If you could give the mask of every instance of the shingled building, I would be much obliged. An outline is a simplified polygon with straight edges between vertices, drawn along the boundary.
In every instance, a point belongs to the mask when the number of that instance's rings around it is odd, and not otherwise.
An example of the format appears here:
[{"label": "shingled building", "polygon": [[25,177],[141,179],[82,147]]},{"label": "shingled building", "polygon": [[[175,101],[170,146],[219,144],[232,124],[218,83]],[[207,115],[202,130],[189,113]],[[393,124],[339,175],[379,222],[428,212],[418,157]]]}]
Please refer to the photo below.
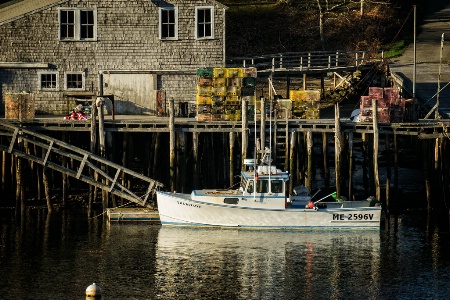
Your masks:
[{"label": "shingled building", "polygon": [[[225,6],[213,0],[23,0],[0,9],[0,39],[2,43],[0,51],[0,90],[2,94],[28,92],[34,94],[36,114],[66,114],[75,101],[98,95],[114,95],[115,114],[156,114],[166,100],[172,98],[179,103],[195,103],[196,87],[196,69],[200,67],[222,67],[225,63]],[[4,96],[0,112],[4,112]]]}]

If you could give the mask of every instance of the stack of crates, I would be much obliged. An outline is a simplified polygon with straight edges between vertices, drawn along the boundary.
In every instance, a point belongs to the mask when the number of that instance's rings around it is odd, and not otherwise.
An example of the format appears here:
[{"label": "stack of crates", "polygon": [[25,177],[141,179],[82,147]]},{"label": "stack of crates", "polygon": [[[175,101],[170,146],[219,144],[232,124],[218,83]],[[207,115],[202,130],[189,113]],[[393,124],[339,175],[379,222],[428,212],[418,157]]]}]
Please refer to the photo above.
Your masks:
[{"label": "stack of crates", "polygon": [[404,99],[400,97],[399,89],[393,88],[369,87],[369,96],[361,96],[360,105],[360,122],[372,122],[374,113],[373,110],[373,101],[376,100],[377,102],[377,106],[376,110],[379,123],[402,122],[403,120],[405,105]]},{"label": "stack of crates", "polygon": [[212,118],[213,94],[213,68],[198,68],[197,71],[197,92],[196,96],[197,114],[197,121],[210,121]]},{"label": "stack of crates", "polygon": [[255,103],[256,73],[256,68],[199,68],[197,72],[197,120],[202,121],[237,120],[241,120],[242,99],[248,101],[250,113],[253,113]]},{"label": "stack of crates", "polygon": [[299,118],[306,119],[320,119],[320,90],[290,90],[290,99],[292,102],[292,112],[294,116]]}]

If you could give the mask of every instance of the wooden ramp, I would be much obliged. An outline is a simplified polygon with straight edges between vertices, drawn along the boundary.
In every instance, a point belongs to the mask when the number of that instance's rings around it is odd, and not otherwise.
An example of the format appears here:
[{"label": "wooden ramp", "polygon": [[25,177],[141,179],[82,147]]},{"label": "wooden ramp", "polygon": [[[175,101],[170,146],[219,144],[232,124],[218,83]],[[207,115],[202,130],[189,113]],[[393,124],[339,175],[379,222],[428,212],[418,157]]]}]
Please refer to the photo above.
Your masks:
[{"label": "wooden ramp", "polygon": [[[135,203],[144,207],[153,207],[151,201],[157,189],[163,187],[163,184],[131,170],[125,168],[108,160],[84,150],[53,138],[16,126],[4,121],[0,121],[0,150],[5,151],[16,156],[35,162],[41,165],[45,168],[49,168],[80,180],[101,189]],[[120,183],[125,178],[130,179],[137,190],[141,191],[139,196],[132,192],[130,188],[126,188]],[[35,149],[34,153],[28,153],[23,146],[26,144],[28,149]]]}]

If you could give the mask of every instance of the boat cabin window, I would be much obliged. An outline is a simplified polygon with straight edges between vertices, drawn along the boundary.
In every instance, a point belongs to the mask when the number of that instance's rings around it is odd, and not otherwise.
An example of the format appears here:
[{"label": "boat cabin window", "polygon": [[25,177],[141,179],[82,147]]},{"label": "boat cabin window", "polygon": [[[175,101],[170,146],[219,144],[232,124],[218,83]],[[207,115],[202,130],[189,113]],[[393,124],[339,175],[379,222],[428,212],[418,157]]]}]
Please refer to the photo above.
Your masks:
[{"label": "boat cabin window", "polygon": [[282,193],[283,191],[283,181],[281,180],[271,180],[271,192],[274,193]]},{"label": "boat cabin window", "polygon": [[257,180],[256,183],[256,192],[259,193],[267,193],[268,191],[268,180]]},{"label": "boat cabin window", "polygon": [[249,193],[253,193],[254,191],[254,182],[253,180],[249,180],[248,182],[247,191]]}]

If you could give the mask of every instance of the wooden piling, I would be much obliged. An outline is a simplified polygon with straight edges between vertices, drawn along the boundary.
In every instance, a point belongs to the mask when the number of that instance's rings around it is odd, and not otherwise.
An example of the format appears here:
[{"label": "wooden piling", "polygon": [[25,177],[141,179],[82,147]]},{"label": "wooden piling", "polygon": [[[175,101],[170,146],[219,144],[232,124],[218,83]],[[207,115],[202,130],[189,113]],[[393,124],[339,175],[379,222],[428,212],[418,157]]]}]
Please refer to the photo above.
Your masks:
[{"label": "wooden piling", "polygon": [[[45,199],[46,199],[47,208],[48,212],[51,212],[52,211],[52,207],[51,200],[49,184],[48,175],[48,170],[46,165],[43,165],[42,174],[44,190]],[[42,153],[42,157],[43,159],[46,157],[47,153],[43,152]],[[50,149],[46,150],[49,151]]]},{"label": "wooden piling", "polygon": [[[91,110],[91,118],[90,139],[90,152],[93,154],[97,153],[96,152],[97,140],[97,120],[96,97],[92,97]],[[89,185],[89,189],[88,210],[88,217],[90,217],[92,212],[92,205],[95,198],[94,197],[95,187],[91,185]],[[93,179],[94,175],[94,171],[90,168],[89,173],[90,171],[90,175]]]},{"label": "wooden piling", "polygon": [[325,188],[328,188],[329,187],[329,183],[330,175],[328,163],[328,136],[326,132],[323,132],[322,135],[322,143],[323,163],[323,168],[324,180],[324,184]]},{"label": "wooden piling", "polygon": [[340,126],[340,122],[339,103],[336,103],[335,106],[335,161],[336,191],[336,195],[337,199],[340,199],[341,195],[341,164],[340,160],[341,158],[341,142],[342,136]]},{"label": "wooden piling", "polygon": [[306,136],[307,134],[307,169],[306,184],[305,184],[308,189],[308,193],[311,194],[312,190],[312,186],[313,168],[313,157],[312,153],[313,143],[312,133],[311,131],[307,131]]},{"label": "wooden piling", "polygon": [[[105,140],[104,119],[104,114],[103,110],[104,106],[104,102],[103,98],[99,97],[98,97],[96,101],[97,110],[98,114],[98,129],[100,156],[104,158],[106,158],[106,144]],[[107,192],[104,190],[101,191],[102,197],[102,206],[105,211],[108,207],[108,205]],[[106,166],[102,165],[101,168],[104,172],[105,170]],[[103,184],[107,184],[106,183],[103,179]]]},{"label": "wooden piling", "polygon": [[170,132],[169,141],[169,146],[170,164],[169,162],[170,187],[171,191],[175,191],[176,189],[176,181],[175,183],[176,177],[176,169],[175,171],[176,166],[175,147],[175,130],[174,115],[175,117],[174,99],[172,98],[170,99],[169,100],[169,134]]},{"label": "wooden piling", "polygon": [[261,116],[260,137],[260,144],[261,142],[260,149],[262,149],[262,151],[265,147],[265,141],[266,125],[265,127],[266,120],[265,103],[265,99],[266,98],[262,97],[260,99],[260,112]]},{"label": "wooden piling", "polygon": [[193,132],[193,179],[193,186],[194,188],[198,188],[199,186],[199,160],[198,162],[199,155],[198,146],[199,132]]},{"label": "wooden piling", "polygon": [[386,191],[385,189],[386,195],[386,203],[389,207],[390,205],[390,195],[391,175],[391,171],[390,148],[390,144],[389,135],[385,134],[385,142],[386,162]]},{"label": "wooden piling", "polygon": [[5,183],[6,175],[6,160],[7,162],[6,155],[6,151],[2,151],[2,162],[1,173],[2,179],[1,177],[2,182],[1,191],[2,198],[3,200],[6,199],[6,181]]},{"label": "wooden piling", "polygon": [[247,156],[248,142],[248,130],[247,109],[247,101],[242,101],[242,133],[241,140],[242,138],[241,163],[241,170],[245,170],[244,159],[248,157]]},{"label": "wooden piling", "polygon": [[179,132],[178,136],[179,138],[178,142],[179,146],[179,148],[176,155],[178,163],[178,169],[176,173],[177,174],[177,178],[176,182],[178,183],[177,191],[178,190],[184,193],[185,191],[187,174],[186,173],[186,162],[187,158],[185,154],[186,154],[186,133],[184,132]]},{"label": "wooden piling", "polygon": [[381,192],[379,176],[378,156],[379,144],[378,119],[377,108],[377,100],[373,98],[372,102],[373,118],[373,141],[374,145],[373,150],[374,148],[373,155],[373,161],[374,167],[373,165],[374,173],[374,181],[376,194],[376,198],[381,201]]},{"label": "wooden piling", "polygon": [[289,167],[289,173],[291,174],[291,178],[289,182],[289,194],[292,194],[294,185],[295,175],[295,153],[296,139],[297,135],[295,131],[291,132],[290,144],[289,161],[290,162]]},{"label": "wooden piling", "polygon": [[[69,181],[68,177],[69,176],[64,173],[62,173],[62,205],[65,206],[67,201],[69,191],[68,190],[69,186],[68,179]],[[62,133],[62,141],[66,143],[69,143],[68,134],[68,132],[64,131]],[[66,156],[63,156],[62,159],[62,165],[65,167],[67,167],[67,160]]]},{"label": "wooden piling", "polygon": [[234,186],[234,156],[235,138],[235,134],[234,132],[230,132],[229,135],[229,185],[230,187]]},{"label": "wooden piling", "polygon": [[348,154],[349,158],[348,177],[348,199],[350,200],[354,200],[353,193],[353,170],[354,166],[353,165],[354,161],[353,154],[353,132],[349,132],[348,135]]}]

